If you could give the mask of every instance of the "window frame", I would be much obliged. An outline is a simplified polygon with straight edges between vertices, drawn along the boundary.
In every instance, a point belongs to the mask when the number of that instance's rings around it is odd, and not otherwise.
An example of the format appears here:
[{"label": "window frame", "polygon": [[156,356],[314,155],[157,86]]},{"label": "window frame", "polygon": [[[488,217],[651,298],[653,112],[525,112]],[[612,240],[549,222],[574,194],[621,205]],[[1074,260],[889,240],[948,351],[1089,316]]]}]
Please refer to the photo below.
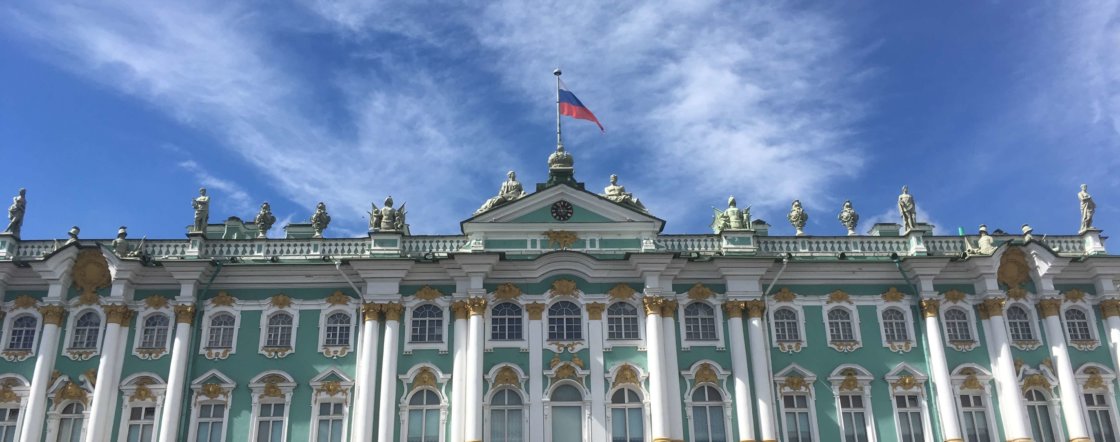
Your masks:
[{"label": "window frame", "polygon": [[[782,352],[791,353],[797,353],[808,346],[805,329],[805,314],[803,306],[799,303],[793,302],[768,302],[766,314],[768,315],[771,346],[778,349]],[[799,341],[779,341],[777,337],[776,321],[775,314],[782,309],[788,309],[794,312],[797,316],[796,325],[799,335]]]},{"label": "window frame", "polygon": [[1021,393],[1023,398],[1024,405],[1027,415],[1027,424],[1031,429],[1033,438],[1033,428],[1034,424],[1031,413],[1031,407],[1037,405],[1028,396],[1031,392],[1036,392],[1042,396],[1042,403],[1046,408],[1047,418],[1051,426],[1050,436],[1052,442],[1058,442],[1063,441],[1062,436],[1065,433],[1062,424],[1063,417],[1060,411],[1060,404],[1052,391],[1047,391],[1038,387],[1032,387]]},{"label": "window frame", "polygon": [[[80,435],[80,440],[85,440],[87,431],[90,423],[89,421],[92,406],[80,400],[67,400],[55,405],[48,414],[45,426],[47,430],[44,439],[45,441],[66,442],[62,440],[62,424],[64,419],[71,419],[78,414],[65,414],[66,408],[72,405],[78,405],[83,407],[80,413],[81,417],[81,428],[78,430]],[[92,398],[92,394],[88,397]]]},{"label": "window frame", "polygon": [[[644,308],[640,303],[630,300],[615,300],[608,302],[603,312],[603,342],[604,350],[608,350],[616,346],[623,347],[627,347],[631,346],[641,348],[645,347],[646,332],[645,327],[646,323],[645,319]],[[635,309],[636,313],[634,317],[637,322],[637,339],[610,339],[610,322],[612,318],[610,311],[611,307],[619,304],[623,304]]]},{"label": "window frame", "polygon": [[[216,369],[211,369],[191,382],[191,390],[193,394],[191,402],[191,411],[188,432],[188,440],[193,441],[197,440],[198,427],[201,422],[200,414],[204,405],[220,405],[224,406],[221,421],[222,427],[221,436],[218,441],[211,440],[210,442],[225,442],[230,431],[230,421],[229,417],[232,394],[236,387],[236,383]],[[205,391],[204,387],[209,384],[218,385],[218,392]],[[207,421],[212,423],[212,418]]]},{"label": "window frame", "polygon": [[438,405],[425,404],[416,409],[420,410],[424,410],[424,414],[434,411],[438,420],[437,431],[437,440],[444,441],[446,437],[447,422],[444,416],[446,416],[448,407],[447,400],[438,388],[425,386],[406,391],[402,398],[399,408],[401,416],[400,419],[400,441],[407,441],[410,435],[408,433],[410,412],[414,410],[414,406],[410,404],[411,400],[418,394],[425,393],[432,393],[439,401]]},{"label": "window frame", "polygon": [[[1093,308],[1082,300],[1074,303],[1067,302],[1063,302],[1059,314],[1064,336],[1068,345],[1082,351],[1090,351],[1094,350],[1100,346],[1102,342],[1100,332],[1097,325],[1097,319]],[[1089,340],[1074,340],[1069,330],[1069,322],[1066,317],[1066,313],[1071,310],[1077,310],[1085,315],[1087,325],[1090,338]]]},{"label": "window frame", "polygon": [[[1041,346],[1041,331],[1039,327],[1039,320],[1036,309],[1026,302],[1009,300],[1004,306],[1003,313],[1004,330],[1010,345],[1018,349],[1028,351],[1033,350]],[[1015,339],[1013,332],[1012,321],[1009,314],[1013,308],[1017,308],[1023,311],[1026,317],[1025,319],[1015,321],[1024,321],[1031,335],[1029,339]]]},{"label": "window frame", "polygon": [[[447,354],[449,341],[453,340],[449,333],[449,326],[451,322],[451,311],[449,297],[444,296],[430,301],[415,299],[411,299],[405,302],[401,334],[401,340],[404,345],[404,355],[412,354],[416,350],[437,350],[439,354]],[[413,342],[410,337],[414,311],[422,305],[431,305],[439,309],[441,313],[441,340],[437,342]]]},{"label": "window frame", "polygon": [[[11,310],[4,320],[3,332],[0,336],[3,345],[0,353],[0,357],[9,362],[20,362],[36,355],[41,337],[43,324],[42,315],[36,310],[32,308]],[[35,320],[35,325],[32,338],[31,348],[27,349],[14,349],[10,347],[16,320],[20,318],[29,316]]]},{"label": "window frame", "polygon": [[[787,418],[787,408],[785,404],[785,397],[790,396],[805,395],[807,403],[808,421],[810,428],[810,437],[813,442],[821,442],[820,436],[815,393],[815,384],[817,377],[811,372],[796,364],[791,364],[776,374],[773,379],[777,404],[778,415],[776,419],[780,420],[781,426],[779,431],[783,431],[779,437],[784,440],[790,424]],[[800,377],[804,383],[793,383],[789,381],[796,377]]]},{"label": "window frame", "polygon": [[[487,393],[483,404],[484,410],[484,422],[483,431],[484,439],[489,440],[493,430],[493,426],[492,412],[496,406],[493,401],[496,395],[503,392],[509,392],[518,396],[521,400],[521,428],[523,437],[522,442],[528,439],[531,430],[529,427],[529,409],[530,401],[527,394],[519,386],[505,385],[495,387],[491,381],[491,387]],[[500,410],[512,410],[516,409],[515,407],[502,404]]]},{"label": "window frame", "polygon": [[[995,395],[992,389],[992,374],[977,364],[967,363],[957,367],[950,376],[953,387],[955,408],[963,439],[969,436],[966,432],[965,417],[966,409],[961,403],[961,395],[979,396],[984,399],[983,410],[985,414],[985,419],[989,435],[989,442],[997,442],[1000,437],[1001,427],[996,425],[993,403]],[[967,379],[974,374],[982,389],[968,388],[964,385]],[[965,374],[966,370],[972,370],[973,374]]]},{"label": "window frame", "polygon": [[[966,303],[959,303],[943,302],[939,314],[940,326],[945,345],[958,351],[966,352],[975,349],[980,345],[975,310],[972,306]],[[947,313],[952,310],[963,312],[965,316],[965,321],[969,335],[970,340],[952,340],[949,331]]]},{"label": "window frame", "polygon": [[30,382],[25,378],[18,374],[11,373],[0,375],[0,385],[8,385],[17,398],[15,402],[9,402],[0,404],[0,410],[13,408],[18,410],[13,429],[13,434],[19,435],[25,422],[26,411],[30,390]]},{"label": "window frame", "polygon": [[[275,405],[280,404],[284,405],[283,415],[280,420],[282,429],[280,441],[288,441],[289,431],[291,424],[290,418],[292,406],[291,402],[292,394],[296,384],[291,376],[281,370],[270,370],[259,374],[253,378],[249,385],[252,396],[251,415],[248,441],[256,441],[258,436],[258,428],[262,418],[260,414],[262,405]],[[266,381],[270,378],[274,379],[278,376],[283,382],[274,382],[275,386],[279,389],[280,396],[270,396],[266,389],[269,385]]]},{"label": "window frame", "polygon": [[[204,313],[202,320],[202,337],[199,341],[199,354],[204,356],[208,359],[215,360],[223,360],[236,353],[239,339],[239,332],[241,329],[241,310],[226,306],[219,306],[217,307],[208,307]],[[227,348],[213,347],[209,347],[209,340],[211,333],[211,323],[214,317],[223,313],[231,315],[234,320],[231,347]]]},{"label": "window frame", "polygon": [[[321,373],[311,380],[310,385],[312,389],[312,402],[311,425],[308,440],[313,441],[318,441],[319,421],[322,416],[320,408],[321,404],[342,405],[342,412],[341,441],[349,441],[349,422],[351,415],[350,399],[354,384],[350,378],[340,371],[332,368]],[[333,390],[335,384],[339,390]]]},{"label": "window frame", "polygon": [[1075,371],[1076,384],[1081,397],[1077,400],[1081,401],[1083,413],[1082,419],[1085,419],[1087,429],[1092,437],[1093,428],[1091,423],[1089,406],[1085,400],[1085,395],[1100,395],[1104,397],[1105,405],[1112,424],[1113,435],[1120,435],[1120,412],[1116,401],[1114,388],[1116,377],[1113,371],[1104,365],[1096,363],[1085,363]]},{"label": "window frame", "polygon": [[[576,300],[570,299],[557,299],[548,303],[543,312],[543,317],[544,336],[546,345],[553,342],[574,343],[586,343],[588,338],[587,336],[589,331],[587,315],[582,304]],[[579,334],[579,338],[575,339],[569,339],[566,335],[562,338],[558,339],[553,339],[551,333],[551,322],[553,318],[551,310],[555,306],[563,303],[569,303],[575,306],[578,316]],[[574,318],[569,315],[564,318]]]},{"label": "window frame", "polygon": [[[836,368],[828,378],[831,384],[836,415],[841,437],[845,435],[845,425],[843,401],[843,396],[856,396],[861,398],[864,423],[864,433],[867,437],[867,442],[877,441],[876,424],[876,417],[872,408],[870,384],[873,378],[869,371],[859,365],[849,364],[842,364]],[[855,379],[857,385],[850,385],[851,379]]]},{"label": "window frame", "polygon": [[[122,403],[118,428],[118,442],[128,442],[128,429],[132,421],[129,416],[133,407],[154,407],[154,415],[152,426],[153,442],[159,439],[160,419],[165,398],[166,384],[158,375],[148,372],[142,372],[130,376],[121,382],[120,390]],[[142,385],[151,396],[138,395],[137,392]]]},{"label": "window frame", "polygon": [[[528,324],[528,316],[524,305],[513,299],[509,299],[501,300],[495,299],[488,303],[485,315],[485,331],[486,335],[485,344],[485,349],[502,348],[523,348],[527,347]],[[500,306],[508,304],[518,307],[521,312],[520,318],[521,334],[520,339],[498,340],[494,339],[494,310]],[[506,316],[502,316],[505,318],[513,318]]]},{"label": "window frame", "polygon": [[[136,331],[134,335],[132,349],[132,354],[140,359],[149,360],[156,360],[166,355],[170,354],[171,344],[174,339],[175,329],[177,324],[175,315],[170,307],[165,307],[157,309],[147,308],[140,311],[136,321]],[[162,347],[142,347],[146,323],[148,319],[157,315],[161,315],[167,318],[168,322],[166,329],[166,335]]]},{"label": "window frame", "polygon": [[[840,352],[850,352],[863,347],[863,343],[860,330],[861,326],[859,311],[857,305],[836,303],[834,304],[826,304],[822,310],[822,316],[824,324],[824,330],[828,346]],[[829,315],[835,310],[842,310],[848,314],[849,321],[852,331],[852,340],[839,340],[833,339]]]},{"label": "window frame", "polygon": [[[676,321],[678,337],[681,343],[681,350],[686,351],[693,347],[714,347],[717,351],[721,351],[725,349],[725,330],[724,332],[725,320],[722,305],[716,302],[716,297],[700,300],[681,300],[677,305],[677,319]],[[714,340],[700,340],[688,339],[687,332],[687,321],[686,310],[689,306],[700,303],[705,305],[712,310],[712,317],[716,337]]]},{"label": "window frame", "polygon": [[[357,334],[357,313],[350,307],[346,304],[342,305],[325,308],[320,311],[319,323],[319,330],[318,351],[325,356],[337,359],[345,356],[356,348],[355,341]],[[347,315],[349,319],[347,327],[349,334],[348,345],[328,345],[327,341],[328,333],[328,329],[333,326],[328,323],[330,317],[340,313]]]},{"label": "window frame", "polygon": [[[278,359],[294,354],[297,350],[299,322],[300,324],[299,310],[291,307],[283,308],[278,308],[270,304],[268,308],[264,309],[261,313],[260,318],[260,327],[258,335],[259,340],[258,347],[258,353],[272,359]],[[282,314],[290,315],[292,321],[290,337],[290,346],[286,347],[282,346],[268,346],[269,330],[271,319]]]},{"label": "window frame", "polygon": [[[899,409],[897,401],[898,396],[917,396],[918,404],[917,412],[919,412],[922,425],[923,441],[933,437],[933,430],[930,412],[930,405],[926,396],[928,376],[906,363],[900,363],[884,377],[890,387],[889,391],[891,400],[896,440],[903,442],[902,428],[899,424]],[[910,378],[911,382],[902,382],[906,377]]]},{"label": "window frame", "polygon": [[[62,352],[64,356],[72,360],[79,361],[85,361],[101,354],[107,322],[107,320],[104,310],[98,305],[79,307],[72,314],[67,316],[67,330],[64,342],[65,345]],[[97,335],[94,347],[90,348],[77,348],[73,347],[73,342],[76,334],[77,322],[90,313],[94,314],[98,320]]]},{"label": "window frame", "polygon": [[[883,347],[898,353],[904,353],[908,352],[916,346],[916,341],[914,320],[910,306],[902,302],[886,302],[878,304],[876,313]],[[890,311],[896,311],[902,314],[902,320],[903,329],[906,334],[906,339],[893,341],[888,339],[887,320],[883,317]]]},{"label": "window frame", "polygon": [[[580,434],[585,438],[590,435],[590,417],[588,411],[591,406],[590,392],[582,385],[566,378],[565,380],[553,381],[546,390],[542,398],[542,406],[544,410],[544,422],[545,442],[552,442],[552,426],[553,408],[557,406],[574,406],[579,403],[580,408]],[[582,400],[578,402],[573,401],[557,402],[561,405],[554,405],[552,398],[552,394],[559,388],[564,386],[572,387],[580,392]]]}]

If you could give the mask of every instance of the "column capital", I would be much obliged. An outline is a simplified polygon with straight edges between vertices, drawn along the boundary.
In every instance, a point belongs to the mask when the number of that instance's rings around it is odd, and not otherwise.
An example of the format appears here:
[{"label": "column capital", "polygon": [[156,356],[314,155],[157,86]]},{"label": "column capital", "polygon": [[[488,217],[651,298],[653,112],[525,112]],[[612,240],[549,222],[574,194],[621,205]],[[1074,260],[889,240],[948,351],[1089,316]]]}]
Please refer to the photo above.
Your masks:
[{"label": "column capital", "polygon": [[1120,316],[1120,300],[1112,299],[1101,300],[1099,305],[1104,318],[1115,317]]},{"label": "column capital", "polygon": [[194,303],[188,303],[186,304],[179,304],[174,307],[174,311],[176,319],[176,323],[181,323],[189,325],[193,324],[196,309]]},{"label": "column capital", "polygon": [[112,304],[114,305],[109,305],[104,308],[107,320],[107,323],[117,324],[123,326],[127,326],[132,318],[133,311],[123,304]]},{"label": "column capital", "polygon": [[1044,298],[1039,301],[1038,305],[1038,309],[1042,317],[1044,318],[1052,316],[1058,316],[1061,309],[1062,299],[1056,298]]},{"label": "column capital", "polygon": [[673,318],[674,314],[678,307],[678,301],[671,299],[665,299],[661,305],[661,316],[667,318]]},{"label": "column capital", "polygon": [[747,312],[748,310],[748,318],[762,318],[766,309],[766,302],[762,300],[750,300],[744,302]]},{"label": "column capital", "polygon": [[44,324],[52,324],[57,326],[61,324],[62,320],[66,313],[65,307],[58,305],[48,305],[39,308],[39,311],[43,318]]},{"label": "column capital", "polygon": [[1003,316],[1003,307],[1006,301],[1006,298],[998,297],[984,299],[977,307],[978,307],[980,313],[981,319],[987,319],[993,316]]},{"label": "column capital", "polygon": [[727,301],[722,304],[724,309],[727,314],[728,318],[741,318],[745,306],[743,301]]},{"label": "column capital", "polygon": [[364,303],[361,308],[362,315],[364,321],[378,321],[380,318],[381,306],[375,303]]},{"label": "column capital", "polygon": [[379,306],[381,310],[385,312],[387,322],[388,321],[400,321],[401,315],[403,311],[403,307],[401,303],[391,302],[390,303],[386,303]]},{"label": "column capital", "polygon": [[923,316],[927,318],[932,317],[937,317],[939,314],[940,300],[931,298],[925,298],[920,301],[921,309],[922,307]]},{"label": "column capital", "polygon": [[480,315],[484,315],[487,307],[487,300],[482,297],[473,297],[466,300],[467,307],[471,316]]},{"label": "column capital", "polygon": [[662,306],[665,302],[665,298],[658,296],[643,296],[641,299],[646,315],[660,315]]},{"label": "column capital", "polygon": [[542,320],[542,314],[544,310],[546,305],[542,303],[531,303],[524,306],[529,315],[529,320]]},{"label": "column capital", "polygon": [[454,319],[460,320],[463,319],[468,319],[469,315],[469,309],[467,303],[468,302],[464,300],[452,302],[451,307],[454,313]]},{"label": "column capital", "polygon": [[594,302],[585,305],[588,312],[589,320],[602,320],[602,314],[606,306],[604,303]]}]

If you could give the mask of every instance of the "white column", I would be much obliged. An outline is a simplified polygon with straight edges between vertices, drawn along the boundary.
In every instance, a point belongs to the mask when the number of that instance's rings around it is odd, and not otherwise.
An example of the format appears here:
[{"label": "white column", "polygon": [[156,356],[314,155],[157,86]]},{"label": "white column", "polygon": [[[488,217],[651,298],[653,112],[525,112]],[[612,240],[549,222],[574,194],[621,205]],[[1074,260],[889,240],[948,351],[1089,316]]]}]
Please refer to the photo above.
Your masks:
[{"label": "white column", "polygon": [[116,396],[112,380],[114,373],[118,373],[121,362],[120,355],[122,322],[126,321],[131,312],[124,305],[111,305],[104,307],[107,318],[105,332],[101,347],[101,354],[99,360],[92,401],[92,406],[89,416],[89,424],[85,433],[85,442],[99,442],[107,439],[107,433],[111,432],[109,421],[111,415],[116,406],[113,400]]},{"label": "white column", "polygon": [[748,301],[749,320],[748,325],[748,335],[751,355],[750,359],[751,371],[754,380],[756,403],[759,417],[759,430],[762,441],[772,442],[777,440],[776,424],[772,389],[773,381],[767,353],[771,350],[766,340],[762,319],[765,309],[765,301],[757,301]]},{"label": "white column", "polygon": [[[467,334],[469,311],[464,301],[458,301],[452,304],[454,315],[453,332],[454,336],[453,353],[453,373],[466,373],[468,338]],[[459,380],[452,379],[451,408],[451,434],[449,438],[451,442],[463,442],[465,438],[465,418],[466,408],[465,396],[468,380],[464,378]]]},{"label": "white column", "polygon": [[131,319],[133,318],[134,312],[129,310],[126,315],[121,324],[121,331],[119,343],[117,349],[115,369],[111,376],[105,381],[110,384],[108,390],[110,393],[109,402],[109,406],[104,416],[103,427],[107,429],[106,433],[102,436],[102,441],[109,441],[117,418],[117,412],[120,408],[118,401],[120,393],[120,382],[123,370],[123,366],[128,345],[128,338]]},{"label": "white column", "polygon": [[1117,372],[1120,372],[1120,300],[1112,299],[1108,299],[1100,301],[1100,308],[1103,316],[1106,322],[1108,335],[1108,342]]},{"label": "white column", "polygon": [[[543,442],[545,433],[544,424],[543,395],[543,345],[544,341],[542,315],[545,305],[541,303],[532,303],[525,306],[529,319],[528,341],[529,351],[529,396],[530,400],[529,411],[530,415],[529,426],[530,431],[529,442]],[[541,429],[533,432],[532,429]]]},{"label": "white column", "polygon": [[1059,317],[1062,300],[1053,298],[1040,300],[1039,311],[1043,317],[1043,321],[1052,361],[1056,369],[1061,393],[1060,397],[1061,405],[1066,424],[1066,428],[1069,439],[1074,441],[1089,440],[1089,436],[1084,417],[1085,416],[1080,393],[1080,388],[1077,384],[1067,349],[1064,331]]},{"label": "white column", "polygon": [[955,393],[953,389],[938,317],[940,305],[940,300],[927,298],[921,301],[921,305],[925,324],[927,344],[930,358],[930,374],[933,381],[934,393],[943,439],[950,441],[963,439],[958,419]]},{"label": "white column", "polygon": [[677,359],[677,354],[680,348],[676,337],[676,325],[674,318],[678,304],[673,300],[667,300],[662,308],[661,331],[661,338],[663,351],[662,356],[664,363],[662,370],[665,381],[665,399],[668,403],[667,411],[669,415],[669,434],[672,442],[684,442],[683,423],[684,417],[683,413],[680,386],[680,370]]},{"label": "white column", "polygon": [[647,368],[649,375],[649,384],[651,415],[651,430],[653,442],[670,442],[669,413],[666,401],[663,353],[661,334],[661,308],[665,301],[662,297],[643,297],[643,302],[646,314],[646,344]]},{"label": "white column", "polygon": [[[749,383],[750,377],[742,316],[743,309],[747,305],[742,301],[729,301],[724,303],[724,308],[728,316],[729,345],[732,358],[732,371],[734,390],[736,424],[740,441],[755,441],[755,435]],[[761,303],[761,301],[750,301],[754,303]],[[752,303],[751,307],[756,307]]]},{"label": "white column", "polygon": [[17,440],[26,441],[39,441],[42,436],[42,430],[44,425],[47,399],[46,392],[58,351],[59,329],[65,310],[62,306],[55,306],[51,305],[40,308],[44,323],[29,393],[27,405],[20,436]]},{"label": "white column", "polygon": [[378,442],[393,442],[395,420],[394,416],[397,410],[396,387],[397,382],[396,377],[398,358],[399,354],[398,347],[400,320],[403,307],[398,303],[389,303],[381,306],[386,316],[384,337],[381,379],[377,426],[378,426],[377,437]]},{"label": "white column", "polygon": [[190,341],[195,311],[193,304],[175,305],[176,326],[172,348],[168,381],[160,422],[158,440],[162,442],[174,442],[178,440],[179,420],[181,415],[187,376],[186,369],[190,348]]},{"label": "white column", "polygon": [[609,441],[606,423],[606,392],[604,364],[603,333],[602,315],[606,305],[602,303],[589,303],[586,307],[588,312],[589,324],[588,338],[590,355],[590,367],[591,413],[592,425],[590,434],[591,440],[602,441]]},{"label": "white column", "polygon": [[998,395],[1000,412],[1005,435],[1007,440],[1031,440],[1032,435],[1027,423],[1024,401],[1021,394],[1007,335],[1003,315],[1004,298],[990,298],[983,301],[981,307],[981,317],[987,316],[988,327],[986,331],[992,363],[993,373]]},{"label": "white column", "polygon": [[484,382],[483,375],[483,354],[484,350],[483,333],[483,317],[486,307],[486,302],[485,298],[478,297],[467,300],[470,316],[468,326],[468,333],[466,378],[467,386],[465,394],[466,411],[465,424],[465,438],[467,442],[481,442],[483,438],[483,405],[482,390]]},{"label": "white column", "polygon": [[374,416],[375,409],[374,405],[377,379],[377,352],[380,310],[380,305],[368,303],[362,306],[362,329],[360,347],[358,354],[361,360],[358,366],[356,395],[352,417],[351,442],[367,442],[373,439]]}]

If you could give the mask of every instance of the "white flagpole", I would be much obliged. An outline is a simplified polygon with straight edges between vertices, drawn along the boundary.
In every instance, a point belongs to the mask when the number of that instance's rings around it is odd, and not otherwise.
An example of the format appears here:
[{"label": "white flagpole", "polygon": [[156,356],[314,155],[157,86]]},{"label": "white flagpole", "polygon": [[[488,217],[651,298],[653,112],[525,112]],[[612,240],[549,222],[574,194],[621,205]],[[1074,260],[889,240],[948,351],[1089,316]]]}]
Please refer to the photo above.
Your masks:
[{"label": "white flagpole", "polygon": [[557,81],[556,88],[556,123],[557,145],[558,149],[562,149],[561,122],[560,99],[560,82],[561,70],[558,68],[553,71]]}]

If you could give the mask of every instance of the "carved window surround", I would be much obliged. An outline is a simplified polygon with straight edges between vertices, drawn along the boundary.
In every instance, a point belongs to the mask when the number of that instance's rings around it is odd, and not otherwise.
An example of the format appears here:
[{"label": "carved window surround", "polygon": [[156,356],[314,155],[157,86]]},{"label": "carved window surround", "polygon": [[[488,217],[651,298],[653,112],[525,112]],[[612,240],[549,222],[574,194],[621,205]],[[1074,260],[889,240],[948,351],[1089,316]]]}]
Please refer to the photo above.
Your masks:
[{"label": "carved window surround", "polygon": [[[199,354],[210,360],[223,360],[236,353],[238,339],[238,335],[241,329],[241,309],[234,305],[219,305],[211,303],[207,306],[202,318],[202,332],[199,344]],[[232,344],[230,348],[212,348],[208,347],[210,334],[211,322],[212,318],[221,313],[227,313],[233,315],[234,321]],[[262,339],[264,334],[262,329],[261,331]]]},{"label": "carved window surround", "polygon": [[[780,301],[768,301],[766,311],[768,318],[770,330],[769,334],[772,347],[777,348],[781,351],[787,353],[797,353],[808,346],[805,329],[805,313],[801,302],[795,300],[795,295],[784,288],[782,293],[786,293],[788,301],[784,302]],[[798,340],[793,340],[779,341],[777,337],[775,315],[779,309],[789,309],[795,312],[797,316],[796,321],[796,325],[798,329]]]},{"label": "carved window surround", "polygon": [[[883,347],[888,348],[891,352],[902,353],[909,352],[916,344],[916,336],[914,328],[915,321],[910,306],[904,299],[892,297],[884,296],[884,302],[877,304],[877,309],[876,313]],[[905,340],[888,341],[884,319],[884,315],[887,310],[894,310],[902,313],[906,336]],[[899,299],[896,301],[889,301],[886,299]]]},{"label": "carved window surround", "polygon": [[[10,311],[3,319],[3,328],[0,334],[0,349],[0,357],[9,362],[20,362],[36,355],[42,334],[43,322],[42,314],[34,308],[30,307],[18,308]],[[15,349],[9,348],[11,341],[13,324],[15,320],[26,315],[33,317],[36,325],[31,347],[30,349]]]},{"label": "carved window surround", "polygon": [[[449,324],[451,320],[451,296],[441,296],[431,300],[426,300],[415,297],[406,298],[403,303],[404,313],[400,331],[404,347],[403,354],[409,355],[418,350],[437,350],[440,355],[448,353],[448,342],[451,338],[449,331]],[[438,342],[411,342],[411,331],[414,309],[426,304],[436,305],[442,313],[441,330],[442,339]],[[488,336],[488,329],[483,332]]]},{"label": "carved window surround", "polygon": [[[976,314],[976,310],[969,303],[959,300],[950,300],[947,295],[947,301],[940,304],[939,318],[940,320],[940,327],[943,339],[947,346],[961,352],[968,352],[980,346]],[[946,320],[946,312],[950,310],[958,310],[964,313],[967,320],[967,325],[971,339],[967,340],[955,340],[950,338]],[[955,291],[951,291],[951,293],[956,293],[963,297],[963,293]]]},{"label": "carved window surround", "polygon": [[[173,342],[177,322],[172,306],[165,304],[163,306],[154,308],[148,304],[137,312],[135,323],[133,327],[135,328],[132,350],[133,356],[143,360],[157,360],[170,353],[172,340]],[[162,347],[148,348],[141,348],[143,338],[145,321],[150,317],[157,314],[165,315],[168,319],[167,334]]]},{"label": "carved window surround", "polygon": [[[714,294],[698,299],[695,293],[697,291],[695,287],[690,291],[690,298],[678,300],[676,324],[678,330],[678,338],[681,343],[681,351],[687,351],[694,347],[713,347],[718,351],[726,350],[724,325],[725,323],[724,310],[722,306],[724,296]],[[686,308],[690,305],[697,302],[705,304],[712,308],[716,335],[716,340],[688,340],[686,332]]]},{"label": "carved window surround", "polygon": [[[93,305],[76,307],[71,310],[66,317],[67,326],[63,343],[64,348],[61,354],[71,360],[80,361],[85,361],[101,354],[107,322],[107,318],[104,309],[99,305],[95,304]],[[91,348],[71,348],[76,326],[78,319],[89,312],[95,312],[99,319],[98,333],[95,347]]]},{"label": "carved window surround", "polygon": [[[323,308],[320,312],[318,324],[319,330],[318,349],[320,353],[327,357],[334,358],[344,357],[352,351],[356,346],[357,330],[357,319],[359,314],[356,310],[356,306],[354,306],[347,304],[330,305]],[[337,313],[341,313],[346,314],[349,318],[349,345],[326,345],[328,318]]]}]

